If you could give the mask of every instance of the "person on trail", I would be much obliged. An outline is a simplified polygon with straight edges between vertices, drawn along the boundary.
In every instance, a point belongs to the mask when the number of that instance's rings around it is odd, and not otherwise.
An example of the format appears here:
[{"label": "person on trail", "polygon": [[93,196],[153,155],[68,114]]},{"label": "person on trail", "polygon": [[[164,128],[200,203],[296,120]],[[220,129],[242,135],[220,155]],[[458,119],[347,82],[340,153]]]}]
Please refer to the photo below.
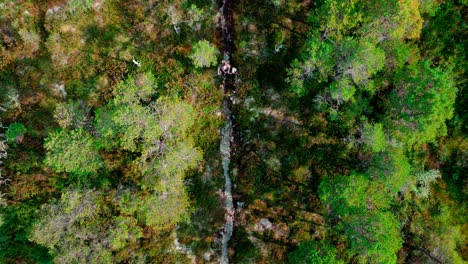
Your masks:
[{"label": "person on trail", "polygon": [[237,69],[235,67],[231,67],[231,70],[229,74],[237,74]]},{"label": "person on trail", "polygon": [[221,65],[219,67],[217,72],[219,76],[227,74],[237,74],[237,69],[235,67],[231,67],[231,66],[227,61],[223,60],[222,59]]}]

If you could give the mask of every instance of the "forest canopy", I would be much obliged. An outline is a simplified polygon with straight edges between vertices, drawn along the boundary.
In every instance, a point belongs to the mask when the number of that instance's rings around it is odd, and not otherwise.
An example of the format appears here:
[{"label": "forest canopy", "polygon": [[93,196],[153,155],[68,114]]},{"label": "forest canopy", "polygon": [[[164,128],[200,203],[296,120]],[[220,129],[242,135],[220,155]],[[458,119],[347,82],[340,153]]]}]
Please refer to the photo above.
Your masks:
[{"label": "forest canopy", "polygon": [[108,0],[0,0],[0,263],[323,263],[468,263],[468,179],[466,175],[468,155],[466,97],[468,62],[468,2],[464,0],[328,0],[306,1]]}]

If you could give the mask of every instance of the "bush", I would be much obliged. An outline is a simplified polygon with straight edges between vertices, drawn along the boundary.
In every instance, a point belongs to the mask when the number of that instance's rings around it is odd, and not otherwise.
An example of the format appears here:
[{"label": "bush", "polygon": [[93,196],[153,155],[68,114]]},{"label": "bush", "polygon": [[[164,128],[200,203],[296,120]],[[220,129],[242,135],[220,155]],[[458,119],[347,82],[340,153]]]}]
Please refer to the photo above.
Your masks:
[{"label": "bush", "polygon": [[196,68],[208,67],[216,65],[217,61],[217,54],[220,54],[219,53],[218,49],[209,42],[206,40],[201,40],[196,43],[193,48],[192,52],[189,57],[191,58]]},{"label": "bush", "polygon": [[27,130],[24,124],[15,122],[15,123],[10,124],[10,125],[7,130],[6,134],[6,138],[8,142],[16,142],[20,141],[20,139],[27,131]]}]

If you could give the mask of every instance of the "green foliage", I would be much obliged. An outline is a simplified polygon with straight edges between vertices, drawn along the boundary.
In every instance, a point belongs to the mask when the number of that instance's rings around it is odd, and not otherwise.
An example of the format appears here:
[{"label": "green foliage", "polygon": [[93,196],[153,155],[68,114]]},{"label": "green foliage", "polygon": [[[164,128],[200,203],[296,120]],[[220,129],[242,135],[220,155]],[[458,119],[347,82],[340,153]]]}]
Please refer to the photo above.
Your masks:
[{"label": "green foliage", "polygon": [[32,228],[30,239],[35,242],[48,248],[54,257],[54,262],[59,263],[111,263],[120,260],[114,256],[115,252],[137,241],[142,235],[142,229],[138,227],[135,219],[122,216],[114,216],[109,206],[105,201],[105,197],[101,191],[95,190],[80,190],[69,188],[63,192],[60,200],[44,205],[41,209],[40,217],[35,223]]},{"label": "green foliage", "polygon": [[68,102],[66,103],[59,103],[56,108],[54,112],[54,117],[57,123],[64,129],[74,129],[83,127],[87,120],[87,116],[89,109],[85,106],[84,106],[82,102]]},{"label": "green foliage", "polygon": [[371,210],[386,209],[390,206],[391,198],[388,194],[388,191],[382,188],[383,186],[377,181],[370,181],[367,175],[354,173],[347,176],[341,176],[336,179],[332,179],[328,177],[322,180],[319,189],[320,198],[328,208],[331,214],[341,217],[345,217],[354,212],[361,212],[360,210],[369,208],[367,209]]},{"label": "green foliage", "polygon": [[419,9],[422,15],[426,14],[430,16],[434,16],[440,9],[441,2],[436,0],[432,0],[428,1],[420,2],[420,3]]},{"label": "green foliage", "polygon": [[52,167],[55,171],[71,173],[84,176],[96,173],[99,169],[103,167],[103,163],[99,155],[94,138],[87,132],[82,129],[68,131],[62,130],[50,134],[46,140],[44,146],[47,151],[45,162],[46,165]]},{"label": "green foliage", "polygon": [[143,194],[139,194],[133,193],[127,190],[117,197],[120,210],[127,215],[133,215],[146,225],[158,230],[168,230],[180,222],[188,220],[190,204],[184,187],[179,181],[179,184],[166,189],[160,193],[154,192]]},{"label": "green foliage", "polygon": [[371,166],[369,167],[368,172],[372,179],[381,182],[384,187],[383,191],[387,191],[393,195],[402,190],[405,184],[409,183],[411,180],[411,167],[408,159],[402,149],[393,148],[386,152],[375,156]]},{"label": "green foliage", "polygon": [[413,64],[419,60],[418,54],[419,52],[418,48],[414,44],[398,39],[394,39],[382,43],[381,46],[384,51],[386,56],[385,67],[388,69],[387,72],[391,72],[395,69],[400,69],[406,64]]},{"label": "green foliage", "polygon": [[71,11],[74,12],[78,10],[84,10],[84,11],[88,9],[93,5],[94,1],[95,0],[70,0],[69,5]]},{"label": "green foliage", "polygon": [[137,75],[136,78],[129,78],[124,81],[120,83],[114,88],[113,92],[114,96],[113,103],[116,105],[124,104],[133,105],[137,104],[148,103],[156,93],[158,87],[157,85],[156,78],[150,73],[146,73]]},{"label": "green foliage", "polygon": [[114,219],[113,227],[110,231],[109,237],[112,250],[118,250],[124,248],[128,244],[137,242],[138,239],[142,237],[142,231],[137,225],[136,219],[122,216],[119,216]]},{"label": "green foliage", "polygon": [[341,53],[336,60],[337,73],[351,79],[358,86],[366,87],[370,77],[371,77],[383,68],[385,57],[383,50],[374,45],[370,42],[362,41],[357,42],[351,38],[346,38],[338,49]]},{"label": "green foliage", "polygon": [[183,186],[179,184],[179,186],[175,186],[171,189],[168,189],[160,195],[152,195],[144,198],[141,205],[139,212],[147,225],[159,230],[167,229],[173,227],[178,223],[185,220],[185,221],[189,220],[190,206],[188,196]]},{"label": "green foliage", "polygon": [[122,209],[128,214],[132,214],[147,225],[159,229],[166,229],[187,218],[190,206],[184,184],[185,171],[195,167],[202,158],[201,152],[194,146],[193,139],[189,132],[194,123],[194,111],[191,106],[176,98],[161,97],[152,102],[156,89],[155,77],[150,74],[143,74],[135,78],[130,78],[117,86],[114,92],[114,99],[105,107],[97,111],[96,120],[102,146],[107,149],[114,149],[118,147],[130,151],[139,153],[139,157],[134,161],[134,165],[143,178],[137,184],[147,194],[140,194],[128,193],[120,198]]},{"label": "green foliage", "polygon": [[322,240],[318,242],[314,241],[301,243],[298,248],[289,255],[288,259],[289,263],[298,264],[342,264],[346,263],[338,258],[338,253],[335,247]]},{"label": "green foliage", "polygon": [[132,151],[137,151],[138,143],[145,133],[155,133],[155,137],[158,137],[158,131],[152,128],[155,127],[151,108],[148,104],[156,92],[156,83],[154,77],[149,74],[139,75],[138,79],[130,78],[125,81],[120,83],[114,90],[114,98],[106,108],[102,108],[97,111],[96,116],[97,127],[99,132],[102,137],[101,141],[105,149],[115,145],[118,141],[121,148]]},{"label": "green foliage", "polygon": [[21,107],[20,103],[19,102],[19,91],[16,89],[10,86],[6,86],[6,87],[2,89],[2,94],[0,95],[2,99],[2,107],[9,110],[13,110]]},{"label": "green foliage", "polygon": [[7,141],[10,142],[14,143],[18,141],[19,137],[23,136],[27,131],[27,130],[24,124],[15,122],[9,125],[5,135]]},{"label": "green foliage", "polygon": [[[353,175],[349,177],[340,177],[334,181],[331,177],[326,177],[321,181],[319,189],[320,193],[320,198],[326,205],[330,206],[329,210],[330,209],[336,212],[337,216],[345,213],[349,206],[357,205],[361,207],[364,203],[365,197],[364,193],[367,186],[363,185],[362,182],[365,182],[365,178],[359,174],[357,175]],[[334,186],[337,186],[336,190],[340,190],[338,194],[337,191],[334,191]],[[351,185],[354,189],[354,191],[350,191]]]},{"label": "green foliage", "polygon": [[435,260],[442,263],[463,263],[467,262],[463,258],[463,247],[466,243],[467,235],[464,231],[466,226],[466,205],[460,204],[454,204],[450,197],[447,197],[442,189],[442,193],[437,193],[437,188],[435,188],[436,195],[431,195],[426,198],[418,199],[414,199],[411,203],[411,214],[412,218],[408,228],[408,233],[413,237],[411,241],[414,246],[411,251],[412,259],[407,259],[408,262],[431,262]]},{"label": "green foliage", "polygon": [[348,176],[341,176],[334,178],[328,177],[323,179],[319,187],[320,200],[327,206],[329,215],[340,219],[336,231],[344,232],[349,247],[348,252],[350,256],[357,255],[360,263],[396,263],[396,252],[401,248],[403,241],[399,233],[400,224],[393,213],[389,211],[391,207],[393,198],[410,180],[410,166],[406,157],[401,150],[396,149],[389,153],[382,153],[376,156],[372,166],[368,169],[368,173],[352,173]]},{"label": "green foliage", "polygon": [[193,49],[189,57],[193,62],[196,68],[210,67],[216,65],[217,63],[217,56],[219,52],[216,47],[206,40],[199,40],[193,47]]},{"label": "green foliage", "polygon": [[114,123],[113,117],[115,114],[116,107],[111,105],[111,106],[102,107],[96,110],[95,115],[95,127],[98,133],[97,147],[100,149],[104,149],[109,150],[117,148],[121,145],[120,140],[121,142],[120,134],[122,133],[121,126],[115,122]]},{"label": "green foliage", "polygon": [[360,263],[396,263],[396,253],[401,247],[403,242],[399,233],[399,222],[391,212],[385,211],[389,208],[391,199],[384,187],[374,181],[370,181],[367,177],[361,174],[352,174],[347,177],[339,177],[335,182],[327,178],[322,181],[319,188],[320,194],[320,198],[329,208],[331,215],[339,217],[341,221],[338,226],[338,230],[344,233],[349,247],[348,251],[351,256],[355,254],[358,255]]},{"label": "green foliage", "polygon": [[390,97],[391,111],[387,122],[394,127],[393,132],[395,137],[405,143],[410,147],[424,143],[433,141],[436,137],[446,135],[447,131],[445,121],[453,116],[453,107],[455,100],[457,90],[454,86],[448,72],[438,68],[431,68],[429,62],[425,61],[413,67],[403,69],[396,74],[395,81],[397,88]]},{"label": "green foliage", "polygon": [[359,263],[397,263],[397,258],[396,253],[401,248],[403,241],[400,235],[400,224],[393,214],[389,212],[368,213],[366,210],[353,216],[345,223],[343,228],[349,243],[349,251],[350,255],[354,254],[358,254]]},{"label": "green foliage", "polygon": [[[290,263],[466,263],[466,167],[465,112],[467,25],[467,1],[418,0],[239,1],[226,21],[236,26],[229,58],[240,64],[240,78],[230,105],[235,121],[235,154],[230,167],[234,191],[240,193],[243,211],[253,213],[234,220],[243,222],[235,227],[236,239],[230,242],[231,262],[262,263],[285,262],[288,254]],[[220,176],[219,131],[226,119],[222,112],[224,93],[213,69],[221,55],[214,42],[220,19],[215,2],[203,0],[124,1],[82,0],[47,1],[0,1],[0,118],[11,126],[0,134],[0,168],[0,263],[189,263],[192,252],[198,261],[215,262],[210,252],[225,220],[223,202],[218,191],[223,182]],[[268,232],[258,231],[259,218],[268,218],[274,226]],[[176,249],[174,238],[189,249]]]},{"label": "green foliage", "polygon": [[420,198],[428,198],[430,191],[431,183],[435,182],[437,179],[441,177],[441,175],[439,171],[435,170],[428,170],[430,171],[421,172],[416,174],[417,184],[413,188],[413,192]]},{"label": "green foliage", "polygon": [[[195,148],[192,137],[187,134],[194,123],[194,112],[192,107],[176,98],[172,99],[162,97],[150,103],[150,99],[155,95],[155,82],[152,74],[141,75],[137,80],[130,78],[116,87],[114,99],[107,107],[97,111],[97,128],[101,136],[100,141],[104,143],[104,147],[108,148],[116,145],[116,140],[122,149],[141,153],[141,157],[137,162],[141,171],[145,176],[144,181],[140,183],[142,187],[154,189],[158,186],[157,182],[161,179],[170,179],[175,177],[181,180],[184,171],[193,166],[201,159],[201,153]],[[155,173],[160,177],[155,177]]]},{"label": "green foliage", "polygon": [[306,91],[303,83],[309,78],[314,77],[320,82],[326,80],[331,73],[335,63],[333,54],[334,48],[332,44],[325,41],[321,41],[317,31],[312,33],[310,39],[306,44],[305,51],[302,56],[303,57],[301,61],[297,60],[297,59],[292,62],[292,66],[288,71],[289,76],[288,80],[291,84],[292,89],[299,94],[305,94]]},{"label": "green foliage", "polygon": [[379,123],[373,125],[369,124],[365,124],[363,129],[362,136],[365,143],[374,153],[380,152],[385,150],[387,146],[386,138],[385,133],[383,129],[383,125]]},{"label": "green foliage", "polygon": [[37,217],[37,204],[27,202],[19,205],[2,207],[0,213],[1,217],[0,230],[0,263],[12,263],[16,261],[27,263],[38,263],[42,264],[51,263],[51,258],[44,247],[38,246],[28,240],[28,232]]},{"label": "green foliage", "polygon": [[[395,0],[384,1],[372,0],[367,1],[360,1],[359,8],[363,23],[362,28],[359,30],[370,40],[379,42],[389,39],[415,39],[419,38],[423,21],[419,11],[419,5],[420,1],[414,0],[405,0],[401,1]],[[382,15],[381,10],[384,10]]]},{"label": "green foliage", "polygon": [[385,66],[398,67],[409,60],[408,44],[404,43],[403,39],[415,39],[419,37],[422,24],[422,20],[418,8],[419,2],[415,0],[397,1],[352,1],[344,3],[332,0],[328,0],[323,2],[317,13],[311,13],[311,21],[317,25],[312,29],[308,37],[300,60],[293,60],[288,71],[288,81],[292,90],[300,95],[304,95],[314,88],[320,87],[320,94],[315,98],[317,102],[326,104],[330,106],[328,110],[332,117],[338,117],[337,109],[343,104],[356,99],[365,91],[372,96],[379,88],[374,81],[379,79],[377,74],[383,70]]},{"label": "green foliage", "polygon": [[192,4],[188,9],[188,15],[190,19],[188,23],[188,25],[196,30],[199,30],[201,25],[200,24],[204,17],[204,12],[207,12],[204,10],[199,8],[194,4]]},{"label": "green foliage", "polygon": [[393,149],[390,153],[385,152],[375,156],[372,164],[368,169],[366,173],[352,173],[348,176],[331,177],[327,177],[323,179],[320,185],[319,192],[321,199],[336,215],[343,216],[357,208],[366,208],[366,210],[377,210],[388,209],[395,194],[401,190],[403,186],[411,181],[411,169],[407,158],[401,150]]}]

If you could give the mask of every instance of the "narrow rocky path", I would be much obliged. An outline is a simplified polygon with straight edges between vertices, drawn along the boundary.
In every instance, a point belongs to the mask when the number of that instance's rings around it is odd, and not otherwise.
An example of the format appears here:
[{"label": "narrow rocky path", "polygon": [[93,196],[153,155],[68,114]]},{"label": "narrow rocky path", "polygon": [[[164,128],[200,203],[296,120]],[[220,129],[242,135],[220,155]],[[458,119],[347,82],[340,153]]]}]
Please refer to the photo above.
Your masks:
[{"label": "narrow rocky path", "polygon": [[222,138],[220,145],[220,150],[222,158],[223,173],[225,181],[224,191],[225,209],[225,223],[222,231],[221,254],[220,263],[224,264],[229,262],[229,256],[228,252],[229,244],[233,234],[235,215],[235,210],[232,192],[231,167],[231,160],[234,154],[233,143],[235,142],[233,130],[234,124],[234,117],[232,109],[234,95],[236,92],[236,87],[238,71],[232,64],[232,55],[234,48],[232,33],[233,20],[232,7],[232,1],[228,0],[223,0],[220,4],[220,23],[219,27],[221,32],[223,47],[222,46],[223,60],[218,69],[218,74],[222,79],[222,84],[224,95],[223,104],[225,120],[225,125],[221,132]]}]

